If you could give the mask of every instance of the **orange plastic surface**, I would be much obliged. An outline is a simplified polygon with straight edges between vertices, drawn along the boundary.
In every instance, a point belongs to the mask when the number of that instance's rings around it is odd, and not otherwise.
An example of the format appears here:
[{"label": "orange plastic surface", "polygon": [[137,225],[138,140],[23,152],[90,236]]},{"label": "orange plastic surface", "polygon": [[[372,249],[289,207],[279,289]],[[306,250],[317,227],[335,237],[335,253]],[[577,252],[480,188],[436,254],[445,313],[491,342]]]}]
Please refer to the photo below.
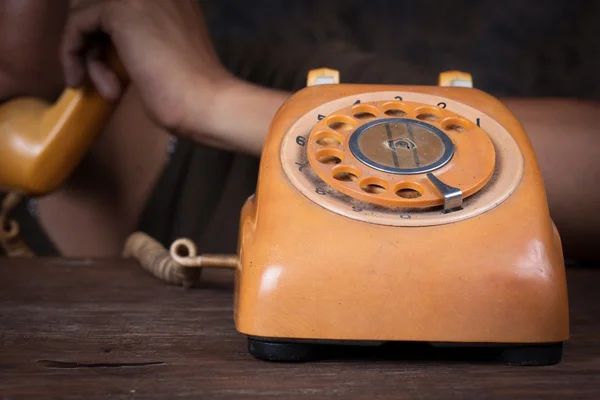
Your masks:
[{"label": "orange plastic surface", "polygon": [[[30,195],[41,195],[49,193],[59,187],[70,175],[86,153],[112,112],[115,105],[101,97],[93,88],[66,89],[54,105],[35,98],[19,98],[0,105],[0,188]],[[109,64],[117,73],[124,84],[126,81],[126,74],[118,59],[113,54]]]},{"label": "orange plastic surface", "polygon": [[473,87],[472,76],[468,73],[460,71],[447,71],[439,74],[438,81],[438,86],[446,86],[469,87]]},{"label": "orange plastic surface", "polygon": [[338,84],[340,81],[340,76],[339,71],[327,68],[321,68],[315,69],[309,71],[307,78],[307,86],[313,86],[323,84]]},{"label": "orange plastic surface", "polygon": [[[256,195],[248,200],[242,210],[239,241],[240,264],[236,272],[235,305],[235,323],[238,330],[246,335],[284,339],[385,340],[485,343],[543,343],[565,341],[569,336],[569,320],[565,271],[560,238],[550,218],[543,182],[531,144],[517,120],[498,100],[478,90],[468,88],[355,85],[341,85],[308,87],[295,95],[280,109],[273,122],[263,150]],[[407,93],[429,93],[464,103],[481,111],[481,115],[496,120],[509,131],[523,156],[522,176],[508,198],[479,214],[456,222],[424,226],[388,226],[350,218],[329,210],[301,193],[287,178],[283,171],[281,148],[286,133],[301,116],[309,112],[318,115],[318,106],[335,99],[386,90]]]}]

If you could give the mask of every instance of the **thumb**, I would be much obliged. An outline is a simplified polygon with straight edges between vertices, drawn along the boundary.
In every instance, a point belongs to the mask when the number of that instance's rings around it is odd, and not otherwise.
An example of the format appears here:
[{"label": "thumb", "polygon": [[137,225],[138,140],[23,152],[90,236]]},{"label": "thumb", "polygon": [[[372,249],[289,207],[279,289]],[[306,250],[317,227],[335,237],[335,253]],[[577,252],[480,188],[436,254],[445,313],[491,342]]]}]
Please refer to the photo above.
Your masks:
[{"label": "thumb", "polygon": [[86,63],[88,75],[94,86],[101,96],[106,99],[112,101],[116,101],[120,97],[122,89],[121,84],[115,72],[109,68],[106,64],[98,59],[91,57],[87,57]]}]

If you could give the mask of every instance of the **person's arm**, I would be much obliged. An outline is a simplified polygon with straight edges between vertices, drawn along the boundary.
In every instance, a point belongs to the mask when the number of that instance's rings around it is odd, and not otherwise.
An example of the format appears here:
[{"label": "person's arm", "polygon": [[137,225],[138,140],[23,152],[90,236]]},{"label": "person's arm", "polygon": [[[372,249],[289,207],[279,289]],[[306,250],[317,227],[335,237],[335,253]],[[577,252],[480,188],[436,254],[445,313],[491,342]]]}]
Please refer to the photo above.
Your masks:
[{"label": "person's arm", "polygon": [[116,98],[122,90],[114,74],[95,55],[93,44],[85,39],[100,32],[109,35],[133,83],[139,90],[141,100],[150,118],[174,134],[214,147],[258,155],[270,120],[288,94],[252,85],[238,79],[223,67],[212,45],[200,8],[195,0],[85,0],[73,9],[67,22],[61,55],[66,80],[69,86],[80,86],[87,75],[105,98]]},{"label": "person's arm", "polygon": [[204,118],[201,114],[191,113],[187,131],[189,135],[193,140],[216,147],[245,153],[257,156],[261,154],[263,144],[271,122],[277,111],[292,93],[285,92],[266,88],[242,81],[237,81],[236,83],[222,89],[215,100],[215,106],[209,117],[211,127],[208,135],[201,128],[204,124],[199,119]]}]

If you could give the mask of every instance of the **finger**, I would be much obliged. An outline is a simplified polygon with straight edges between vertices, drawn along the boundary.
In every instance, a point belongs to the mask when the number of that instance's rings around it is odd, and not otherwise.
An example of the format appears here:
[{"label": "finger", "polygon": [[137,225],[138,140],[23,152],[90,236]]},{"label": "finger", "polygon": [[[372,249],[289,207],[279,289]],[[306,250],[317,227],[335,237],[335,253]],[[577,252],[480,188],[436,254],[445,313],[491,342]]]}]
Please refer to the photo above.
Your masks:
[{"label": "finger", "polygon": [[86,37],[91,34],[102,30],[102,15],[104,4],[103,2],[89,4],[87,7],[73,10],[71,15],[65,27],[61,49],[61,61],[67,85],[72,87],[81,85],[85,77],[85,63],[84,54],[86,47]]},{"label": "finger", "polygon": [[86,62],[87,66],[87,70],[91,81],[100,95],[104,98],[111,101],[116,101],[120,96],[122,88],[119,80],[116,74],[104,63],[98,59],[93,57],[88,57]]}]

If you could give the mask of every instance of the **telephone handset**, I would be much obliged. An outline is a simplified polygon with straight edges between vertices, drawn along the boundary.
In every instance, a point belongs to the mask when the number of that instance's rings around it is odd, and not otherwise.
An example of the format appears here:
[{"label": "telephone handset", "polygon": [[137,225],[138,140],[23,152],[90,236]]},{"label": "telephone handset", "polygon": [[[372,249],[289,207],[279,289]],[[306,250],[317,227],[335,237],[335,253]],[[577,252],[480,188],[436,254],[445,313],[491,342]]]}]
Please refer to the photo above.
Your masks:
[{"label": "telephone handset", "polygon": [[[69,176],[84,156],[114,109],[115,104],[104,99],[90,85],[79,88],[66,89],[54,104],[35,98],[18,98],[0,105],[0,188],[29,195],[44,195],[58,188]],[[127,81],[127,75],[113,47],[107,54],[107,62],[124,85]]]}]

